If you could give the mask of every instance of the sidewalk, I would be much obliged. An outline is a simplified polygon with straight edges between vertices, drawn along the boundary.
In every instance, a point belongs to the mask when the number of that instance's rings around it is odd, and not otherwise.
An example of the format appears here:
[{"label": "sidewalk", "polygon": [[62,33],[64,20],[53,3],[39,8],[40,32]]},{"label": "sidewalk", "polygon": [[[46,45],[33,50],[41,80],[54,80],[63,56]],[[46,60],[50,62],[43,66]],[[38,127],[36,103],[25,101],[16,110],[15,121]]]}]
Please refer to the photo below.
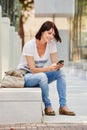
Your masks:
[{"label": "sidewalk", "polygon": [[75,111],[76,115],[77,116],[65,116],[59,115],[58,111],[59,105],[57,99],[56,87],[53,86],[55,86],[55,82],[51,84],[50,89],[50,96],[54,110],[56,111],[56,116],[43,116],[42,121],[44,123],[38,123],[34,124],[34,123],[31,124],[27,123],[11,124],[0,124],[0,130],[71,130],[69,129],[76,130],[87,130],[87,106],[86,102],[87,98],[87,80],[84,79],[77,76],[78,75],[73,75],[69,73],[69,71],[67,67],[64,68],[64,69],[66,76],[67,87],[67,91],[68,105],[71,110]]}]

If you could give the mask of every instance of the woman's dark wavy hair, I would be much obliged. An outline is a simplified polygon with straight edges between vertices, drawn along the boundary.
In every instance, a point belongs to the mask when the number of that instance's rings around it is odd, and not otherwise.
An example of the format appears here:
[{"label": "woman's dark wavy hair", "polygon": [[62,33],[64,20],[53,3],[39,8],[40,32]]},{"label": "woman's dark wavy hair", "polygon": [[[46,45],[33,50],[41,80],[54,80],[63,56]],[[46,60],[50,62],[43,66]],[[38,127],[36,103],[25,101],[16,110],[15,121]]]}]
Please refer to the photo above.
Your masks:
[{"label": "woman's dark wavy hair", "polygon": [[60,38],[58,30],[56,26],[53,22],[49,21],[45,21],[47,22],[44,22],[37,33],[36,32],[35,38],[40,40],[41,38],[42,32],[48,31],[52,28],[53,28],[55,33],[54,37],[56,40],[57,41],[61,42],[61,38]]}]

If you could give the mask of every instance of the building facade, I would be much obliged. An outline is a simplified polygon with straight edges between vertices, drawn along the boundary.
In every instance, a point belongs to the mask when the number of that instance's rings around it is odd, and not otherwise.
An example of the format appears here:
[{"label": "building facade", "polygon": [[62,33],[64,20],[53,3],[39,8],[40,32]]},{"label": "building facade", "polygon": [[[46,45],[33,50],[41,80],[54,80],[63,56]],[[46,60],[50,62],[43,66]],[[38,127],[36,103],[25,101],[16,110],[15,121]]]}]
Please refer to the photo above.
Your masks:
[{"label": "building facade", "polygon": [[87,60],[87,0],[76,0],[75,3],[75,12],[74,17],[71,21],[71,25],[70,25],[71,31],[70,38],[71,36],[70,45],[70,55],[71,53],[70,58],[72,60]]},{"label": "building facade", "polygon": [[[45,16],[58,18],[60,17],[65,18],[67,19],[69,24],[69,28],[67,29],[69,32],[69,60],[73,61],[82,60],[87,60],[87,0],[66,0],[68,1],[62,0],[51,0],[50,3],[46,0],[42,1],[44,0],[35,0],[35,11],[36,11],[35,13],[37,17],[42,17],[40,16],[47,17]],[[38,6],[39,5],[41,6]]]},{"label": "building facade", "polygon": [[[38,27],[37,25],[39,25],[38,23],[38,21],[42,21],[40,22],[41,23],[47,19],[50,19],[54,21],[60,30],[62,30],[63,30],[64,38],[67,31],[67,39],[69,39],[65,42],[69,45],[65,46],[68,47],[68,51],[67,55],[69,60],[72,61],[83,60],[87,60],[87,0],[66,0],[68,1],[62,0],[34,0],[34,9],[35,9],[33,13],[30,14],[34,16],[28,19],[30,20],[27,23],[26,21],[27,25],[28,26],[24,25],[25,29],[26,38],[24,39],[28,39],[26,41],[32,37],[36,31]],[[2,7],[2,16],[7,16],[9,17],[11,21],[11,25],[13,25],[17,28],[15,29],[18,30],[18,21],[20,14],[20,5],[18,1],[19,0],[0,0],[0,4]],[[66,27],[61,29],[59,22],[60,21],[62,20],[59,19],[64,19],[62,21],[67,21],[68,23],[67,30]],[[32,23],[36,25],[34,26],[30,25],[32,24]],[[61,26],[66,26],[62,24],[62,22],[61,23]],[[40,7],[40,2],[43,5],[41,6]],[[64,31],[65,29],[65,33],[64,35]],[[39,12],[39,13],[36,12],[40,11]],[[38,7],[37,9],[35,8]],[[46,9],[47,7],[47,11]],[[60,4],[62,5],[59,5]],[[65,22],[64,23],[65,25]]]}]

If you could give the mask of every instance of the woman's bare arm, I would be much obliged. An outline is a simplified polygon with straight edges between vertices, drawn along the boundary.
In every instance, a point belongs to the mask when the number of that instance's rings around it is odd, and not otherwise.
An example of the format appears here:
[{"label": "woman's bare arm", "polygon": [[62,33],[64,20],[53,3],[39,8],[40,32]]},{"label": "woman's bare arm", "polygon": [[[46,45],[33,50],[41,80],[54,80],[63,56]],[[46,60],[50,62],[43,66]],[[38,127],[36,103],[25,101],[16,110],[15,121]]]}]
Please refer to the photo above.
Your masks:
[{"label": "woman's bare arm", "polygon": [[53,53],[49,56],[51,56],[51,60],[54,65],[57,65],[57,69],[59,69],[63,67],[64,65],[64,63],[60,64],[57,64],[58,60],[58,54],[57,53]]},{"label": "woman's bare arm", "polygon": [[58,57],[57,53],[53,53],[51,54],[50,55],[52,64],[53,63],[57,63],[58,61]]},{"label": "woman's bare arm", "polygon": [[33,56],[26,56],[27,63],[29,68],[30,68],[31,73],[35,73],[44,72],[57,70],[57,65],[55,65],[57,64],[53,65],[43,68],[37,68],[36,69],[35,64]]}]

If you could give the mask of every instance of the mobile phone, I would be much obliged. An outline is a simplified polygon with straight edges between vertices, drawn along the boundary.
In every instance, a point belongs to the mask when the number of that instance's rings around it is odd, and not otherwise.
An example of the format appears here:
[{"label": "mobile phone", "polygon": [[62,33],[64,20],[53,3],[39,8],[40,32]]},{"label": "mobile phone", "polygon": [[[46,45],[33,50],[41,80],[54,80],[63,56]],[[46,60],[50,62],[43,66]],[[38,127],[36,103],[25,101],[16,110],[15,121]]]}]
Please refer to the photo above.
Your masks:
[{"label": "mobile phone", "polygon": [[65,61],[63,60],[61,60],[57,62],[57,64],[61,64]]}]

